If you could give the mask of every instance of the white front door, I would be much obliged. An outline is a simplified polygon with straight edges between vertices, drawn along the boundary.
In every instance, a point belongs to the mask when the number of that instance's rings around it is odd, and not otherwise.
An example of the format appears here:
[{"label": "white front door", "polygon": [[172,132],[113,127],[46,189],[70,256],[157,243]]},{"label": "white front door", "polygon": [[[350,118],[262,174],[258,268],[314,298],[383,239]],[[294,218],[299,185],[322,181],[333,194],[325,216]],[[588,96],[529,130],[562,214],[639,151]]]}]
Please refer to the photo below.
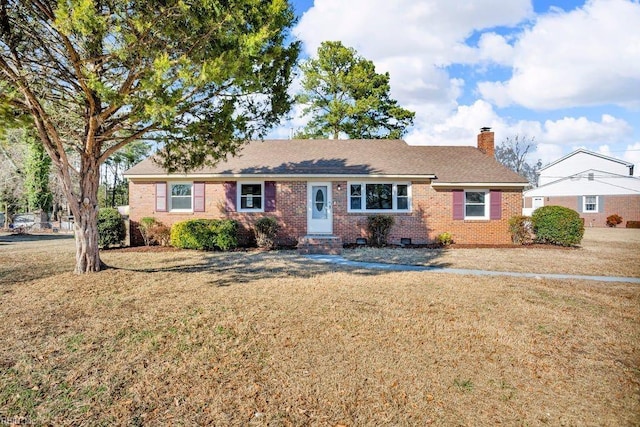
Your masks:
[{"label": "white front door", "polygon": [[538,208],[544,206],[544,197],[533,197],[532,202],[532,211],[534,211]]},{"label": "white front door", "polygon": [[308,182],[307,187],[308,192],[307,203],[308,221],[307,234],[319,233],[324,234],[331,234],[333,231],[331,189],[331,183],[327,182]]}]

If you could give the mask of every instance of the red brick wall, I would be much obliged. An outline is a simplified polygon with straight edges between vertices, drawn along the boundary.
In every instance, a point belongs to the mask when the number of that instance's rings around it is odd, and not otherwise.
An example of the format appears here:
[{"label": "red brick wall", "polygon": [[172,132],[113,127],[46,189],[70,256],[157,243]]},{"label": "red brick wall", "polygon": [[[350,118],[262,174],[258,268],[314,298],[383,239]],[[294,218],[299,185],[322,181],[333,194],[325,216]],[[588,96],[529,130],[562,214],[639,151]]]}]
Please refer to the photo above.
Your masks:
[{"label": "red brick wall", "polygon": [[618,226],[623,228],[627,221],[640,221],[640,195],[608,195],[604,197],[604,212],[592,213],[579,212],[583,208],[578,205],[578,196],[563,196],[545,197],[544,202],[545,206],[557,205],[566,207],[577,211],[583,219],[586,227],[606,227],[606,218],[613,214],[619,214],[623,219],[623,223]]},{"label": "red brick wall", "polygon": [[[401,238],[408,237],[415,244],[432,243],[440,233],[447,232],[452,233],[455,242],[471,244],[504,244],[512,242],[508,231],[508,218],[521,212],[521,192],[513,190],[502,190],[502,219],[477,221],[453,220],[452,205],[452,192],[448,190],[435,190],[428,181],[413,181],[412,186],[412,212],[406,213],[394,214],[395,222],[390,235],[390,243],[399,243]],[[284,244],[295,244],[298,238],[306,235],[307,221],[307,186],[305,181],[278,181],[276,187],[276,211],[268,213],[249,213],[227,212],[224,203],[225,195],[222,181],[207,182],[205,186],[205,212],[189,213],[155,212],[155,183],[151,181],[145,182],[130,182],[130,217],[133,228],[134,242],[140,242],[134,226],[141,218],[151,216],[169,226],[176,222],[196,218],[229,218],[237,220],[241,226],[240,238],[242,243],[250,243],[252,239],[252,224],[261,216],[273,216],[279,219],[282,228],[279,234],[279,243]],[[347,181],[333,182],[333,204],[334,234],[341,237],[344,243],[354,243],[357,237],[366,237],[366,213],[347,213]]]}]

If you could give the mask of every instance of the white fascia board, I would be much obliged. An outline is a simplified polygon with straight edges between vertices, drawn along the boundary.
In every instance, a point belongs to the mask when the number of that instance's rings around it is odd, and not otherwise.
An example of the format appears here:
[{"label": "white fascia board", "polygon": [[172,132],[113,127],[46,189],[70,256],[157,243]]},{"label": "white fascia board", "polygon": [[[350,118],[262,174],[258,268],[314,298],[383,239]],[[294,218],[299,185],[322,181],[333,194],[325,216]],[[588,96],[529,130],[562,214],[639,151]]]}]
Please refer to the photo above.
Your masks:
[{"label": "white fascia board", "polygon": [[431,184],[435,188],[518,188],[522,189],[527,187],[531,184],[527,183],[495,183],[491,182],[485,183],[473,182],[451,183],[439,182],[435,182]]},{"label": "white fascia board", "polygon": [[154,174],[126,175],[125,173],[124,177],[132,181],[139,180],[158,180],[181,179],[199,180],[208,179],[218,179],[222,180],[237,179],[258,179],[287,180],[296,179],[300,180],[315,179],[336,179],[347,180],[356,179],[360,180],[373,179],[379,180],[383,179],[404,180],[415,180],[436,179],[436,174],[414,175],[382,174],[345,175],[343,174],[310,174],[298,175],[260,174],[184,174]]}]

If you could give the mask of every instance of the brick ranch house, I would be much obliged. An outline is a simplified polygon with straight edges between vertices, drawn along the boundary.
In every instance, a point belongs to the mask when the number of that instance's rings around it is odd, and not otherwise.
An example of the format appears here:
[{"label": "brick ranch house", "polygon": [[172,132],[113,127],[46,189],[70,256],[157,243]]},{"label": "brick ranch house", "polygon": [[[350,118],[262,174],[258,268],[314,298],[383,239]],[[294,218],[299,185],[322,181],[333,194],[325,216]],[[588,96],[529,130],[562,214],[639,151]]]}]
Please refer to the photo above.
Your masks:
[{"label": "brick ranch house", "polygon": [[397,244],[407,237],[414,244],[432,243],[440,233],[449,232],[456,243],[477,244],[504,244],[512,242],[508,231],[508,218],[521,213],[523,187],[527,186],[526,180],[500,164],[494,159],[494,133],[484,127],[478,137],[478,146],[414,146],[400,140],[270,140],[249,142],[236,157],[231,157],[213,167],[207,167],[185,174],[168,174],[149,158],[128,170],[125,175],[129,180],[130,218],[134,234],[140,218],[153,217],[169,226],[179,221],[197,218],[227,218],[237,220],[241,227],[241,243],[249,244],[252,234],[251,229],[257,219],[264,216],[276,217],[281,227],[278,237],[281,244],[302,246],[323,241],[334,249],[366,236],[367,215],[388,213],[396,219],[390,235],[390,243]]}]

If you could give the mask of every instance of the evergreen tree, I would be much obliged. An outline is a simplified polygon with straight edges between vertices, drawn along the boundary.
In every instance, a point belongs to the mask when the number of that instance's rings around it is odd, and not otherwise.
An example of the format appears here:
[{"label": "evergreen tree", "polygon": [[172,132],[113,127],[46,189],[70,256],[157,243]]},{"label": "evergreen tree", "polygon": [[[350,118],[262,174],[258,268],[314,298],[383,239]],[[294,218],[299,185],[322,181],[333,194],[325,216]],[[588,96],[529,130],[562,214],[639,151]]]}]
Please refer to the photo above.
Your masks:
[{"label": "evergreen tree", "polygon": [[344,135],[352,139],[401,138],[413,123],[414,113],[399,106],[397,102],[390,98],[389,73],[377,74],[373,62],[360,57],[354,49],[343,46],[339,41],[328,41],[322,43],[318,50],[318,57],[302,63],[301,68],[303,73],[302,86],[303,90],[297,97],[297,102],[304,105],[303,114],[312,116],[306,127],[297,136],[303,138],[332,138],[337,139]]},{"label": "evergreen tree", "polygon": [[[297,43],[287,44],[288,30],[295,20],[288,0],[252,0],[189,2],[177,0],[5,0],[0,3],[0,116],[6,127],[13,117],[28,116],[37,131],[39,141],[50,158],[62,184],[75,224],[77,273],[97,271],[101,268],[98,246],[97,218],[100,165],[119,150],[136,140],[154,140],[162,144],[158,160],[168,171],[185,170],[206,164],[212,164],[229,154],[233,154],[249,139],[262,137],[291,109],[287,90],[299,49]],[[70,152],[77,154],[77,161],[71,161]]]},{"label": "evergreen tree", "polygon": [[49,186],[51,159],[46,153],[43,146],[32,134],[33,130],[25,130],[23,134],[27,148],[27,155],[25,163],[25,190],[29,211],[41,211],[46,213],[50,213],[52,209],[53,196]]}]

